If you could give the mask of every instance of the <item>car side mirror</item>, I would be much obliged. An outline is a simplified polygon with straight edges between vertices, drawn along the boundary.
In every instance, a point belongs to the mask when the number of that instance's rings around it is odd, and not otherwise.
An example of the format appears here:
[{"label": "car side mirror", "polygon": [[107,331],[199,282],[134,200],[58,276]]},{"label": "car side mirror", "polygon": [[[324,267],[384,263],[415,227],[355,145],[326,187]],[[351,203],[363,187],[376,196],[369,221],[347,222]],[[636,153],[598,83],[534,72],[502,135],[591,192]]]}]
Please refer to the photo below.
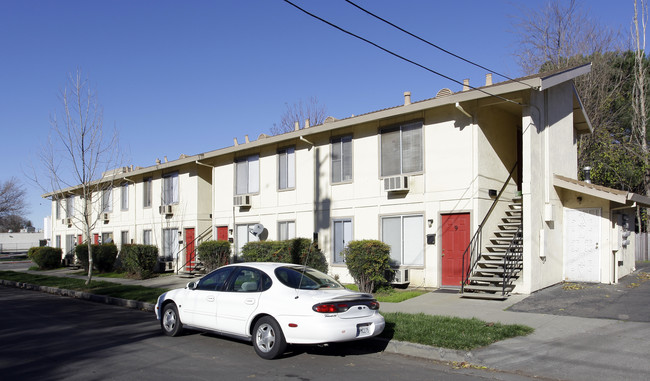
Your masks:
[{"label": "car side mirror", "polygon": [[193,282],[189,282],[186,287],[187,288],[191,290],[195,290],[197,288],[198,284],[196,282],[192,281]]}]

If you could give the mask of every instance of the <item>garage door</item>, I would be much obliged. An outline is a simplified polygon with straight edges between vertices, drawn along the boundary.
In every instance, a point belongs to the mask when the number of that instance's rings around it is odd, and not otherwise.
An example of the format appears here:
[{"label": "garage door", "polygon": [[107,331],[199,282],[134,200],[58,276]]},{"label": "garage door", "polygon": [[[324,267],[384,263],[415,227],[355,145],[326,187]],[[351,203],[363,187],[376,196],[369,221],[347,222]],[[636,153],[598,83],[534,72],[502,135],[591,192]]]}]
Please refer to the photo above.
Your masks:
[{"label": "garage door", "polygon": [[571,281],[594,282],[600,282],[600,252],[599,248],[600,240],[600,220],[601,212],[600,208],[589,208],[587,209],[566,209],[565,216],[565,259],[564,264],[565,280]]}]

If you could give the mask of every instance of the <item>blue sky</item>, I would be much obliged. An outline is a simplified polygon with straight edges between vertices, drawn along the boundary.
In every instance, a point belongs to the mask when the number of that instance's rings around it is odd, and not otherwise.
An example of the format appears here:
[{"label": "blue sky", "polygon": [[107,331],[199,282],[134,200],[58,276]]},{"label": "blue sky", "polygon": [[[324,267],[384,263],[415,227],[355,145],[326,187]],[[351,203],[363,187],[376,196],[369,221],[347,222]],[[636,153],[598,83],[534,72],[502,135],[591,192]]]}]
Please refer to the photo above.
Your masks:
[{"label": "blue sky", "polygon": [[[246,134],[253,140],[270,129],[285,110],[285,104],[316,96],[329,115],[340,118],[402,104],[404,91],[411,91],[413,101],[431,98],[443,87],[458,91],[461,86],[400,60],[309,17],[281,0],[177,1],[0,0],[0,121],[1,141],[0,182],[16,176],[26,187],[30,212],[26,217],[42,229],[44,217],[50,214],[50,202],[39,197],[43,192],[26,178],[30,161],[38,165],[37,150],[44,144],[50,127],[48,118],[61,106],[58,96],[68,74],[80,67],[98,93],[98,100],[104,110],[104,127],[118,129],[126,160],[125,165],[150,166],[159,158],[177,159],[181,154],[192,155],[232,145],[235,137],[241,142]],[[511,1],[358,0],[354,2],[398,25],[457,54],[512,77],[522,76],[512,54],[515,48],[510,16],[518,12]],[[443,54],[375,20],[341,0],[321,1],[293,0],[302,7],[338,25],[424,65],[460,81],[469,77],[471,85],[483,85],[486,72]],[[627,33],[633,16],[633,1],[583,0],[582,5],[599,21]],[[527,7],[543,6],[544,0],[525,1]]]}]

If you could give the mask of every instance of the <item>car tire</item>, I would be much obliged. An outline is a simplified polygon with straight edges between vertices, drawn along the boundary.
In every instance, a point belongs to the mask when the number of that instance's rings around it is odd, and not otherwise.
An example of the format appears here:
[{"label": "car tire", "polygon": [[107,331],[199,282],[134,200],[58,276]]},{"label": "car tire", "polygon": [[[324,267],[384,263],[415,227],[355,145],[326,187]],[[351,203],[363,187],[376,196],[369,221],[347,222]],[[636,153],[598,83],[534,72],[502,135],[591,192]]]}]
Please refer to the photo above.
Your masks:
[{"label": "car tire", "polygon": [[165,335],[172,336],[177,336],[181,334],[183,330],[183,325],[180,319],[176,305],[173,303],[168,303],[163,309],[161,321],[161,328]]},{"label": "car tire", "polygon": [[253,331],[253,346],[257,355],[264,359],[274,359],[282,355],[286,351],[287,344],[282,331],[276,320],[269,316],[266,316],[259,319],[255,324]]}]

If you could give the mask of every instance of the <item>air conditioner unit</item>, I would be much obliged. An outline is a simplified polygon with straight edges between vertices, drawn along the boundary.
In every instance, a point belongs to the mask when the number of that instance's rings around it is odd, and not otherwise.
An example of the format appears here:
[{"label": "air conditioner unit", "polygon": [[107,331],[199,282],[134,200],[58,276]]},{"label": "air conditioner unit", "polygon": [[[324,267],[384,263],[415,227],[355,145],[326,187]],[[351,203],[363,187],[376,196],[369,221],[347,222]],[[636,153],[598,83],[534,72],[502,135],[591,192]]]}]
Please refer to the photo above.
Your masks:
[{"label": "air conditioner unit", "polygon": [[102,221],[105,221],[106,222],[110,220],[110,214],[108,213],[102,213],[101,217]]},{"label": "air conditioner unit", "polygon": [[399,269],[394,269],[394,275],[395,275],[392,283],[395,284],[406,284],[410,283],[409,274],[409,269],[405,269],[397,268]]},{"label": "air conditioner unit", "polygon": [[66,218],[65,220],[65,224],[70,225],[72,225],[72,218]]},{"label": "air conditioner unit", "polygon": [[244,207],[250,207],[251,205],[251,196],[249,195],[242,195],[240,196],[234,196],[234,204],[235,206]]},{"label": "air conditioner unit", "polygon": [[166,205],[163,205],[159,206],[159,213],[165,215],[172,215],[173,213],[173,206],[170,204]]},{"label": "air conditioner unit", "polygon": [[384,191],[388,192],[409,191],[409,182],[408,176],[395,176],[391,177],[384,178],[384,185],[383,187]]}]

